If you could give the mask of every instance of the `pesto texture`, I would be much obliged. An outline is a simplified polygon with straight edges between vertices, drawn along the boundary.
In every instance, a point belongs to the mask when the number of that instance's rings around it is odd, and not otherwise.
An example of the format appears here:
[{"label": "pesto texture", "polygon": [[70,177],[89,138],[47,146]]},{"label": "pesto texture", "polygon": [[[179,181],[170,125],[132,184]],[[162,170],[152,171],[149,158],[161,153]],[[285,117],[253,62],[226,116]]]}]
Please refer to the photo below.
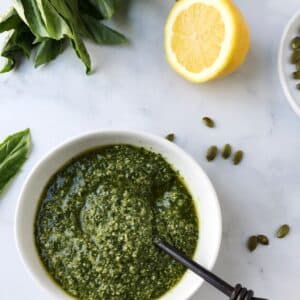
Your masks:
[{"label": "pesto texture", "polygon": [[182,250],[192,258],[198,239],[198,220],[191,196],[178,175],[166,161],[159,155],[144,149],[126,145],[112,145],[82,155],[74,159],[54,175],[43,193],[35,224],[35,235],[37,248],[42,261],[52,278],[68,293],[78,299],[90,300],[121,299],[146,300],[159,298],[177,283],[185,273],[185,268],[154,246],[152,241],[156,237],[160,237]]}]

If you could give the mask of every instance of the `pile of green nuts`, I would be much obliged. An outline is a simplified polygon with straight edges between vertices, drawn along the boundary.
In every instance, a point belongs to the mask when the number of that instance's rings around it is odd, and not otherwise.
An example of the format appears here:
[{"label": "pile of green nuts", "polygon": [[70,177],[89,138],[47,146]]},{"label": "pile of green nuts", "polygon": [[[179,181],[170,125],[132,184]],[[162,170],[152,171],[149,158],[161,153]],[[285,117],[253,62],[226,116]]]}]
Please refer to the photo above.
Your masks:
[{"label": "pile of green nuts", "polygon": [[[291,47],[293,51],[291,58],[291,63],[295,65],[296,69],[295,73],[294,71],[293,74],[293,78],[297,80],[300,80],[300,36],[296,36],[291,42]],[[296,85],[297,89],[299,89],[300,91],[300,83],[299,83]]]},{"label": "pile of green nuts", "polygon": [[[211,162],[212,161],[218,156],[219,150],[217,146],[215,145],[211,145],[207,150],[206,157],[207,161]],[[234,165],[239,165],[243,159],[245,153],[241,150],[239,150],[235,152],[234,151],[232,161]],[[222,149],[221,152],[222,157],[226,160],[230,158],[232,154],[232,146],[229,144],[225,144]],[[214,120],[209,117],[206,116],[202,118],[202,120],[205,126],[209,128],[215,128],[215,124]]]},{"label": "pile of green nuts", "polygon": [[[267,246],[270,244],[269,239],[266,235],[262,234],[258,234],[260,235],[253,235],[248,238],[247,243],[247,247],[250,252],[253,252],[258,246],[259,245]],[[277,229],[276,234],[275,234],[278,239],[282,239],[286,237],[290,232],[290,226],[287,224],[283,224],[285,225],[282,225]]]},{"label": "pile of green nuts", "polygon": [[[219,148],[215,145],[213,145],[208,148],[206,154],[206,158],[208,162],[214,161],[217,157],[219,152],[221,152],[221,156],[226,160],[232,157],[232,161],[233,165],[239,165],[242,161],[244,157],[244,153],[242,150],[238,150],[234,152],[233,151],[232,146],[229,144],[225,144],[219,151]],[[202,118],[202,121],[205,126],[209,128],[215,128],[216,126],[215,121],[211,118],[207,116],[206,116]],[[170,133],[165,136],[165,140],[166,139],[171,142],[175,142],[176,138],[176,136],[174,133]],[[299,52],[300,54],[300,49]]]},{"label": "pile of green nuts", "polygon": [[[206,154],[206,158],[208,162],[215,160],[215,159],[218,155],[219,150],[217,146],[215,145],[209,147]],[[244,152],[241,150],[237,150],[233,155],[232,161],[234,165],[239,165],[243,159],[244,155]],[[221,152],[222,156],[225,160],[229,158],[230,158],[232,152],[232,148],[230,144],[225,144],[222,149]]]}]

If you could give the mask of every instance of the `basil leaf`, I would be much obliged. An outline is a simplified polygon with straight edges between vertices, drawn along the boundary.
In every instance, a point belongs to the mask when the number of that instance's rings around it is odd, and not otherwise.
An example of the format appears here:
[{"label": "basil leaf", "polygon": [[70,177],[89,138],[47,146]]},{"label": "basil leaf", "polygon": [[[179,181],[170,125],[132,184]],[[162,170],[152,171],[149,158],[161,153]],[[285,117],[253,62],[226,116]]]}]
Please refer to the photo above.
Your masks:
[{"label": "basil leaf", "polygon": [[96,5],[95,5],[88,0],[79,0],[79,8],[82,13],[87,15],[98,20],[100,20],[104,19],[104,17],[101,12]]},{"label": "basil leaf", "polygon": [[86,73],[89,74],[91,70],[91,62],[90,57],[84,44],[78,32],[86,34],[85,28],[81,18],[79,14],[78,5],[78,0],[70,0],[65,2],[60,0],[50,0],[53,6],[56,10],[60,12],[67,21],[70,27],[72,34],[67,35],[71,42],[72,46],[76,53],[78,57],[79,57],[86,67]]},{"label": "basil leaf", "polygon": [[16,62],[15,57],[11,55],[12,56],[6,57],[5,56],[6,61],[2,68],[1,70],[0,68],[0,74],[4,73],[9,72],[14,69]]},{"label": "basil leaf", "polygon": [[34,37],[24,24],[22,24],[16,28],[13,32],[10,38],[6,44],[2,51],[2,54],[5,58],[9,53],[16,52],[20,52],[26,56],[29,57],[32,49],[33,48],[32,44],[34,39]]},{"label": "basil leaf", "polygon": [[80,13],[78,5],[78,0],[67,0],[69,1],[63,0],[65,1],[59,0],[43,0],[45,1],[49,1],[53,7],[58,13],[65,21],[65,22],[69,27],[69,31],[65,33],[69,38],[73,38],[73,34],[78,31],[78,26],[80,26],[81,21],[80,17]]},{"label": "basil leaf", "polygon": [[10,9],[4,16],[0,18],[0,33],[14,29],[22,22],[20,18],[14,9]]},{"label": "basil leaf", "polygon": [[68,2],[66,2],[59,0],[49,0],[51,4],[61,15],[66,21],[70,27],[70,33],[66,34],[70,39],[74,39],[74,32],[77,32],[81,34],[86,36],[88,34],[86,31],[85,27],[81,18],[80,15],[78,4],[78,0],[68,0]]},{"label": "basil leaf", "polygon": [[75,25],[74,22],[74,20],[78,19],[79,12],[78,5],[78,0],[48,0],[51,4],[56,10],[69,24],[70,25]]},{"label": "basil leaf", "polygon": [[71,41],[72,46],[76,53],[78,57],[79,57],[86,67],[86,73],[89,74],[91,70],[91,62],[90,57],[85,46],[83,42],[79,36],[75,34],[73,39]]},{"label": "basil leaf", "polygon": [[1,53],[2,57],[6,58],[7,61],[3,68],[0,71],[0,73],[4,73],[10,71],[14,68],[16,61],[17,55],[22,54],[29,57],[32,49],[34,48],[33,43],[34,37],[28,29],[24,23],[20,23],[16,29],[12,31],[12,32]]},{"label": "basil leaf", "polygon": [[16,0],[15,8],[18,12],[21,17],[23,12],[24,23],[27,23],[33,33],[37,37],[57,39],[56,40],[62,39],[66,35],[70,36],[72,33],[67,23],[52,5],[49,0]]},{"label": "basil leaf", "polygon": [[30,130],[26,128],[26,130],[19,132],[7,137],[0,145],[0,194],[9,182],[17,173],[21,168],[28,156],[30,149],[31,142],[30,139]]},{"label": "basil leaf", "polygon": [[115,12],[115,1],[113,0],[94,0],[98,7],[104,17],[108,19],[112,17]]},{"label": "basil leaf", "polygon": [[127,38],[123,35],[101,23],[95,19],[92,18],[88,16],[84,16],[83,19],[86,27],[90,34],[90,35],[95,42],[99,44],[108,44],[112,45],[123,44],[128,42]]},{"label": "basil leaf", "polygon": [[38,37],[49,37],[43,21],[37,4],[35,0],[14,0],[14,7],[21,19],[27,24],[34,35]]},{"label": "basil leaf", "polygon": [[[1,56],[5,57],[6,61],[4,65],[0,71],[0,73],[5,73],[10,71],[14,68],[16,61],[15,63],[16,48],[15,48],[11,46],[15,43],[13,42],[16,38],[16,35],[14,31],[9,37],[4,47],[1,52]],[[17,14],[15,10],[12,8],[4,15],[0,18],[0,33],[12,30],[18,27],[19,27],[22,22],[20,18]]]},{"label": "basil leaf", "polygon": [[57,11],[48,0],[40,0],[39,2],[38,0],[38,5],[40,13],[49,37],[56,40],[63,39],[66,35],[71,37],[72,33],[70,27],[65,20]]},{"label": "basil leaf", "polygon": [[54,60],[57,56],[63,52],[64,48],[65,41],[63,40],[55,41],[57,40],[48,39],[46,39],[40,43],[37,47],[37,50],[35,58],[35,67],[48,63],[52,60]]}]

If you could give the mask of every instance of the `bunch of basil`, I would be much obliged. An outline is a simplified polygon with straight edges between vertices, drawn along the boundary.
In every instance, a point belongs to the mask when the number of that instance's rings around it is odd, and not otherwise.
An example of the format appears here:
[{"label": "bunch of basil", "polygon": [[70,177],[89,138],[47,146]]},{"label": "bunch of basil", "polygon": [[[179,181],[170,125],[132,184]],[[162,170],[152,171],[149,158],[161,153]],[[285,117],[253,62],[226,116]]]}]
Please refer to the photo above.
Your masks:
[{"label": "bunch of basil", "polygon": [[15,67],[16,61],[20,56],[24,56],[29,57],[35,47],[34,59],[36,67],[47,63],[56,58],[63,51],[66,42],[69,40],[77,55],[85,65],[87,74],[91,71],[91,60],[83,41],[82,38],[88,38],[99,44],[121,44],[127,42],[127,39],[121,34],[103,24],[103,20],[111,18],[120,4],[119,0],[14,0],[13,5],[7,14],[0,19],[0,33],[10,31],[8,39],[0,55],[6,58],[6,62],[0,73],[11,71]]}]

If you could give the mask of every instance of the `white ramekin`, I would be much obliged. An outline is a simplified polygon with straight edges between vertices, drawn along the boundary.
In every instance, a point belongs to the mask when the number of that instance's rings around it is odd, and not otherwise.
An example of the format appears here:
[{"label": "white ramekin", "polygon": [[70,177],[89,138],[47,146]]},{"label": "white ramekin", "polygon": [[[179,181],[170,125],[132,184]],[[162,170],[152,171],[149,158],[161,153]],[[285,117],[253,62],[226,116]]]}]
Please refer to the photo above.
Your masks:
[{"label": "white ramekin", "polygon": [[296,87],[297,83],[299,83],[299,80],[295,80],[292,75],[296,70],[296,66],[291,63],[292,50],[291,47],[291,42],[293,38],[300,35],[299,31],[300,21],[300,11],[297,11],[289,21],[286,26],[283,32],[280,43],[278,53],[278,68],[279,78],[285,95],[291,107],[296,113],[300,117],[300,91]]},{"label": "white ramekin", "polygon": [[[16,242],[19,253],[26,268],[35,280],[52,299],[67,300],[73,299],[67,294],[50,278],[39,257],[35,246],[34,231],[34,222],[40,196],[50,177],[61,167],[72,158],[90,149],[113,144],[127,144],[144,147],[160,154],[179,171],[183,178],[194,199],[199,219],[199,239],[194,259],[200,263],[208,269],[212,269],[216,261],[220,249],[222,226],[220,208],[215,190],[207,176],[198,164],[188,155],[176,145],[160,137],[141,132],[123,131],[102,131],[82,135],[64,143],[51,151],[35,166],[29,175],[22,189],[17,205],[15,229]],[[160,299],[167,300],[186,300],[202,285],[204,281],[188,270],[180,282]]]}]

